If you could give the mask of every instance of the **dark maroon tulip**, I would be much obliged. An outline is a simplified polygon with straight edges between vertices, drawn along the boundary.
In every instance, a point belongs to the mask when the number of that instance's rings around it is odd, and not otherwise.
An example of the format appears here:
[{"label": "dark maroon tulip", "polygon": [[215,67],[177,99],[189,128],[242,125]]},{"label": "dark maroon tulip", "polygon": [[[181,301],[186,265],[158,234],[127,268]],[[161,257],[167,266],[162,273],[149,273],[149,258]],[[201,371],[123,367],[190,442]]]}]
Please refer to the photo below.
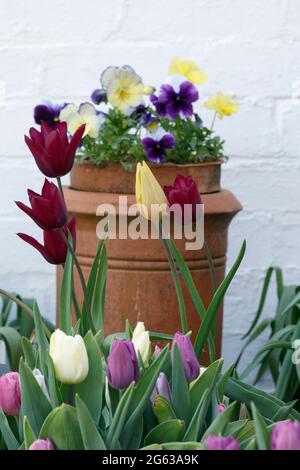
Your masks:
[{"label": "dark maroon tulip", "polygon": [[45,451],[51,450],[55,450],[55,448],[51,440],[47,439],[46,440],[42,439],[37,439],[30,445],[29,450],[40,451],[47,450]]},{"label": "dark maroon tulip", "polygon": [[157,379],[155,387],[151,395],[151,400],[153,404],[155,400],[158,395],[163,396],[170,404],[172,400],[172,399],[170,387],[168,380],[166,376],[162,371],[159,375],[158,379]]},{"label": "dark maroon tulip", "polygon": [[115,339],[112,346],[107,362],[108,381],[111,386],[117,389],[123,389],[128,387],[133,381],[138,382],[140,374],[138,361],[134,346],[132,341]]},{"label": "dark maroon tulip", "polygon": [[205,441],[205,444],[208,450],[240,450],[240,446],[238,442],[235,438],[231,436],[222,437],[224,436],[222,436],[208,435]]},{"label": "dark maroon tulip", "polygon": [[189,337],[180,332],[177,332],[174,337],[173,342],[173,347],[175,343],[179,350],[184,369],[185,375],[188,382],[190,382],[198,377],[200,372],[200,366],[194,350],[193,346]]},{"label": "dark maroon tulip", "polygon": [[29,133],[30,137],[25,135],[25,141],[35,159],[37,166],[44,175],[48,177],[54,178],[63,176],[70,172],[73,165],[76,151],[80,143],[84,133],[85,125],[83,125],[78,128],[69,142],[67,134],[67,124],[64,122],[59,122],[54,130],[44,122],[41,123],[41,132],[34,128],[30,128]]},{"label": "dark maroon tulip", "polygon": [[28,190],[29,201],[31,206],[31,208],[19,201],[16,201],[17,206],[36,222],[39,227],[46,231],[62,227],[67,223],[67,212],[65,204],[61,195],[57,187],[52,182],[51,184],[46,178],[43,186],[41,195],[29,189]]},{"label": "dark maroon tulip", "polygon": [[67,246],[61,235],[61,230],[63,230],[64,234],[68,237],[68,231],[71,233],[73,241],[73,246],[75,251],[76,243],[76,219],[72,218],[67,225],[66,225],[61,229],[58,229],[50,231],[43,231],[44,244],[43,245],[36,240],[32,237],[26,234],[22,233],[17,234],[20,238],[28,243],[38,250],[47,261],[52,264],[58,265],[62,264],[66,261],[67,251]]},{"label": "dark maroon tulip", "polygon": [[[177,175],[174,182],[172,186],[164,186],[164,191],[167,197],[168,201],[171,206],[176,204],[180,206],[181,210],[179,215],[182,221],[184,215],[185,205],[191,205],[192,222],[195,222],[197,217],[197,213],[196,211],[197,205],[202,204],[201,196],[198,189],[197,184],[191,176]],[[177,214],[176,208],[174,213]]]},{"label": "dark maroon tulip", "polygon": [[13,416],[17,416],[19,413],[21,405],[21,401],[20,378],[18,372],[10,372],[0,377],[0,408],[7,414]]},{"label": "dark maroon tulip", "polygon": [[272,430],[271,441],[271,450],[300,450],[300,422],[298,421],[287,420],[285,421],[277,422],[274,426]]}]

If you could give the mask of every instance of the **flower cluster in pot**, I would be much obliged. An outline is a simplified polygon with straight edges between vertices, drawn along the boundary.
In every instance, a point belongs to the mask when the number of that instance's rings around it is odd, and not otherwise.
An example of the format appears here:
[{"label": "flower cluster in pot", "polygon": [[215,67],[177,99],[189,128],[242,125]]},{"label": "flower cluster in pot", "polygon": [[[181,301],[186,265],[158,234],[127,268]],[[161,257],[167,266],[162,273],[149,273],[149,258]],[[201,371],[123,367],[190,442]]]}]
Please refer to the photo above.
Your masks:
[{"label": "flower cluster in pot", "polygon": [[[166,79],[157,89],[153,86],[146,86],[141,78],[131,66],[110,66],[102,72],[100,79],[101,88],[94,90],[91,96],[91,102],[85,102],[80,104],[66,103],[60,105],[44,104],[37,105],[34,110],[35,123],[47,122],[53,129],[59,121],[67,122],[69,132],[72,136],[81,125],[85,124],[84,136],[77,158],[99,164],[107,162],[118,162],[128,166],[146,159],[155,163],[171,162],[185,164],[224,159],[223,142],[214,132],[213,128],[216,117],[222,119],[235,113],[239,107],[230,97],[219,92],[205,100],[199,88],[207,81],[207,76],[194,61],[176,58],[171,61]],[[214,111],[211,125],[206,126],[194,108],[201,101],[207,109]]]},{"label": "flower cluster in pot", "polygon": [[[222,359],[215,361],[206,369],[200,368],[199,359],[201,348],[191,341],[185,311],[181,312],[182,330],[171,337],[163,332],[148,332],[143,322],[138,322],[134,331],[128,323],[125,331],[105,338],[102,306],[105,277],[101,278],[103,271],[102,263],[105,259],[105,246],[101,240],[88,282],[83,279],[84,303],[79,309],[76,325],[71,321],[71,306],[76,304],[73,294],[73,263],[80,272],[75,250],[75,232],[67,219],[60,177],[67,172],[72,164],[77,146],[84,132],[84,124],[70,140],[64,123],[60,123],[53,129],[43,122],[41,133],[32,129],[26,141],[41,171],[49,178],[57,178],[58,187],[46,179],[41,195],[28,191],[31,208],[18,201],[18,205],[43,230],[44,246],[22,233],[22,238],[38,249],[48,262],[65,265],[59,307],[59,328],[51,332],[35,304],[33,310],[35,336],[32,341],[23,341],[19,369],[0,376],[0,430],[6,446],[11,449],[23,448],[32,450],[77,449],[129,449],[136,448],[181,450],[185,449],[232,450],[254,446],[269,446],[274,449],[300,449],[299,416],[293,409],[285,421],[274,423],[270,429],[255,407],[264,403],[264,396],[256,392],[257,402],[252,407],[253,391],[247,404],[252,410],[255,425],[249,442],[230,432],[234,409],[243,407],[246,395],[236,404],[240,383],[231,382],[227,394],[223,393],[231,378],[228,372],[221,376]],[[195,184],[191,179],[178,176],[173,186],[162,189],[145,162],[137,166],[136,184],[136,197],[142,213],[148,218],[151,211],[142,211],[153,204],[184,203],[198,204],[201,199]],[[212,332],[202,323],[197,336],[205,339]],[[172,341],[162,349],[157,345],[152,353],[151,340]],[[19,426],[11,426],[10,416],[16,417]],[[272,404],[278,415],[280,405],[275,400]],[[247,424],[247,419],[242,423],[241,432]],[[217,297],[222,301],[222,297],[216,292]]]}]

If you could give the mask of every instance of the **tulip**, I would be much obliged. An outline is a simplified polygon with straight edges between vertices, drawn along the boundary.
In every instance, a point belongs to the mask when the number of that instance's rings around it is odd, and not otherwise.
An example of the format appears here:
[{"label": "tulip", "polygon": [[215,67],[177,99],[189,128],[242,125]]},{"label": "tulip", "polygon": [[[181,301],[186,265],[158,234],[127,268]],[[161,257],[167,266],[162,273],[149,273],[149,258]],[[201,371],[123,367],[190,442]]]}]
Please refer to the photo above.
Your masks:
[{"label": "tulip", "polygon": [[217,410],[217,414],[219,415],[225,411],[226,409],[226,405],[222,403],[220,403],[219,405],[218,403]]},{"label": "tulip", "polygon": [[83,125],[76,131],[69,142],[67,134],[67,124],[64,122],[59,122],[54,130],[47,124],[42,121],[41,132],[33,128],[30,129],[29,134],[31,136],[25,136],[25,141],[31,152],[35,160],[38,167],[43,174],[48,177],[54,178],[63,176],[70,172],[73,165],[76,151],[79,145],[85,130],[85,126]]},{"label": "tulip", "polygon": [[140,374],[137,356],[132,341],[115,339],[112,346],[107,362],[107,375],[109,384],[114,388],[119,389],[127,388],[133,381],[138,382]]},{"label": "tulip", "polygon": [[44,394],[48,400],[49,402],[50,400],[50,399],[48,391],[46,385],[44,376],[38,368],[34,368],[32,372],[36,380]]},{"label": "tulip", "polygon": [[50,355],[53,361],[56,376],[62,383],[69,384],[75,384],[83,382],[88,375],[89,367],[89,363],[86,348],[83,339],[80,335],[70,336],[58,329],[51,335],[50,342]]},{"label": "tulip", "polygon": [[18,372],[10,372],[0,377],[0,407],[7,415],[16,416],[18,415],[20,410],[21,405],[21,401],[20,378]]},{"label": "tulip", "polygon": [[240,450],[240,446],[238,442],[234,437],[230,436],[225,437],[221,436],[208,435],[205,441],[206,446],[208,450]]},{"label": "tulip", "polygon": [[45,231],[51,230],[62,227],[67,221],[67,212],[65,204],[61,195],[57,187],[52,183],[45,179],[41,195],[29,189],[27,190],[31,207],[31,208],[19,201],[16,201],[17,206],[33,219],[36,224]]},{"label": "tulip", "polygon": [[[166,213],[168,202],[163,190],[154,176],[147,164],[144,162],[137,164],[136,175],[136,198],[141,215],[147,219],[151,220],[151,218],[156,220]],[[152,213],[150,212],[152,207]]]},{"label": "tulip", "polygon": [[138,322],[133,332],[132,338],[132,342],[136,351],[137,355],[140,354],[144,364],[146,367],[148,364],[149,358],[151,354],[151,344],[149,336],[149,332],[145,330],[145,327],[143,322]]},{"label": "tulip", "polygon": [[158,379],[157,379],[155,387],[151,395],[151,400],[153,404],[155,400],[158,395],[162,396],[167,399],[170,404],[172,400],[171,392],[168,380],[165,374],[164,373],[160,373]]},{"label": "tulip", "polygon": [[195,353],[193,346],[189,337],[180,332],[177,332],[174,337],[173,342],[173,348],[175,343],[179,350],[184,369],[185,375],[188,382],[195,380],[199,376],[200,370],[200,366]]},{"label": "tulip", "polygon": [[275,424],[272,430],[271,439],[271,450],[300,450],[300,422],[296,421],[286,420],[287,421],[282,421]]},{"label": "tulip", "polygon": [[154,359],[158,357],[160,354],[162,350],[162,348],[157,345],[156,344],[154,349],[153,356]]},{"label": "tulip", "polygon": [[[65,263],[67,254],[67,245],[63,239],[59,229],[55,230],[49,231],[44,231],[43,234],[44,243],[43,245],[36,240],[32,237],[26,234],[22,233],[17,234],[21,239],[28,243],[39,251],[44,258],[50,263],[55,265],[59,265]],[[68,236],[68,231],[71,233],[73,241],[74,250],[76,245],[76,221],[73,217],[66,226],[62,229],[65,235]]]},{"label": "tulip", "polygon": [[[195,222],[197,218],[197,205],[202,204],[201,197],[196,183],[191,176],[187,176],[177,175],[174,182],[172,186],[164,186],[164,190],[168,200],[170,206],[174,205],[174,212],[182,221],[186,221],[187,214],[185,210],[185,205],[191,205],[191,212],[192,222]],[[179,205],[177,209],[175,205]],[[177,211],[179,207],[181,210]]]},{"label": "tulip", "polygon": [[49,439],[43,440],[45,439],[37,439],[30,445],[29,450],[43,451],[44,450],[48,451],[49,450],[55,450],[55,448],[51,440]]}]

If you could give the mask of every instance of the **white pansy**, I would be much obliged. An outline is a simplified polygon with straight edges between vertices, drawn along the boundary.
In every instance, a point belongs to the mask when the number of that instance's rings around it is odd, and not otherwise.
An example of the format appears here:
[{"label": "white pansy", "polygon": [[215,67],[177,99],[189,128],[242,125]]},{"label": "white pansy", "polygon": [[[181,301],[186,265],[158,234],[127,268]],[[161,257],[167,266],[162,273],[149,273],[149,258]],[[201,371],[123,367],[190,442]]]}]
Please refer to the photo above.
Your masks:
[{"label": "white pansy", "polygon": [[76,105],[72,104],[67,105],[60,113],[60,120],[67,122],[69,132],[72,134],[83,124],[85,124],[85,129],[84,136],[88,135],[92,138],[97,138],[99,133],[100,128],[103,123],[105,119],[103,113],[98,113],[95,107],[90,103],[83,103],[78,108]]}]

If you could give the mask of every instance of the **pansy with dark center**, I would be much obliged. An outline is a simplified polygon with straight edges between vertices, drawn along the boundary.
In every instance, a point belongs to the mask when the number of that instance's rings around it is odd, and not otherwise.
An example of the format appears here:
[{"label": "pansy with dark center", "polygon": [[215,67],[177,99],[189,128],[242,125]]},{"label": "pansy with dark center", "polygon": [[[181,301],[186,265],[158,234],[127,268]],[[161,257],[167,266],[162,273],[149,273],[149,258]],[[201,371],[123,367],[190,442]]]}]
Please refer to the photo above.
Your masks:
[{"label": "pansy with dark center", "polygon": [[152,103],[155,107],[156,111],[160,116],[172,119],[176,119],[178,116],[187,118],[193,116],[193,108],[192,103],[198,100],[199,96],[197,89],[193,84],[187,81],[185,81],[179,84],[178,92],[171,84],[165,84],[161,86],[159,95],[152,94],[150,98]]},{"label": "pansy with dark center", "polygon": [[141,142],[144,148],[146,153],[149,160],[154,162],[159,163],[163,162],[166,155],[166,151],[173,148],[175,144],[175,138],[170,134],[167,133],[162,136],[163,137],[154,135],[143,138]]},{"label": "pansy with dark center", "polygon": [[40,104],[34,107],[34,119],[37,124],[41,125],[42,121],[43,122],[47,123],[50,127],[54,129],[59,121],[60,121],[59,116],[61,111],[66,105],[66,103],[62,104]]}]

